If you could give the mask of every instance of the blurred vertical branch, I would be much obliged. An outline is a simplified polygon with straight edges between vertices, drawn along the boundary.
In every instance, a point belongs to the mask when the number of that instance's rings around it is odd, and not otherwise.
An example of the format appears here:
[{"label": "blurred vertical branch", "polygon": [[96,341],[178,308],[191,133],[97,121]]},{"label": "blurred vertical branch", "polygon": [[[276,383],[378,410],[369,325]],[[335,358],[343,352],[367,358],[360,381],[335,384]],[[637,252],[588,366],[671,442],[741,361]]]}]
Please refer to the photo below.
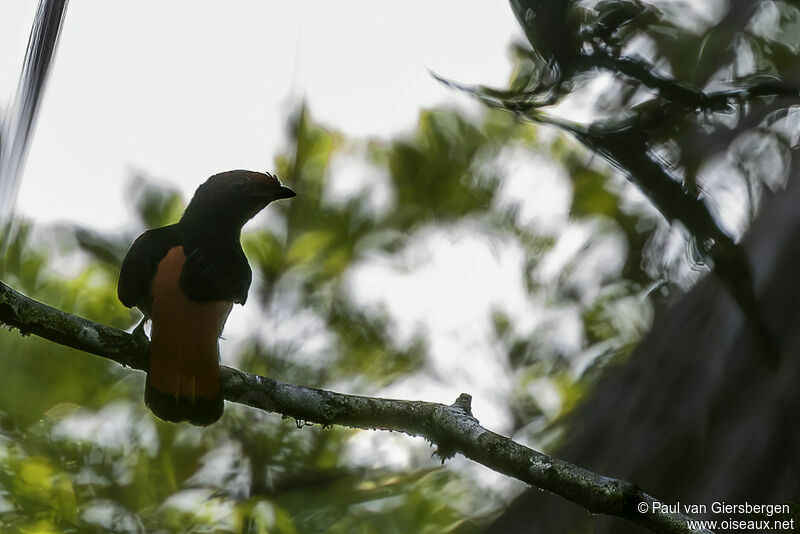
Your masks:
[{"label": "blurred vertical branch", "polygon": [[69,0],[40,0],[29,38],[17,91],[6,116],[0,116],[0,228],[4,228],[11,219],[19,185],[19,176],[29,144],[37,113],[58,42],[67,6]]}]

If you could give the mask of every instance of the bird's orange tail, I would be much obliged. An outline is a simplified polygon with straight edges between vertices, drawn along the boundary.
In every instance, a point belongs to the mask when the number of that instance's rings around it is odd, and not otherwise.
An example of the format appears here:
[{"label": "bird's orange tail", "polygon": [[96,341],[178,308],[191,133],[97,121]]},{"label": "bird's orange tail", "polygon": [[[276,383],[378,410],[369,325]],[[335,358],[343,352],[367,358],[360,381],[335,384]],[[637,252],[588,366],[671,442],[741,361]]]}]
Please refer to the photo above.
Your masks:
[{"label": "bird's orange tail", "polygon": [[219,419],[223,411],[223,399],[220,385],[218,340],[233,303],[223,301],[199,302],[190,300],[181,288],[180,276],[186,257],[181,246],[172,248],[158,265],[152,284],[150,364],[145,391],[145,402],[155,415],[166,421],[178,422],[185,420],[197,425],[208,425]]}]

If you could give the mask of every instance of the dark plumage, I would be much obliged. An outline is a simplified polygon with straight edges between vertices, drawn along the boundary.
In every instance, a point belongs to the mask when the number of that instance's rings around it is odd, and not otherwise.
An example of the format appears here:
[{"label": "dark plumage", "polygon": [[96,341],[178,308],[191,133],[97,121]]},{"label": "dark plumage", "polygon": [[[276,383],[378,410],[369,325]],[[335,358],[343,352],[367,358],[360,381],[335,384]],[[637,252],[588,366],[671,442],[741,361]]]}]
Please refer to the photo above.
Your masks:
[{"label": "dark plumage", "polygon": [[198,425],[207,425],[217,420],[223,412],[223,400],[220,386],[217,341],[233,304],[246,302],[252,274],[240,243],[241,228],[251,218],[272,201],[295,196],[293,191],[285,187],[272,175],[250,171],[236,170],[214,175],[199,187],[178,223],[146,231],[135,240],[122,263],[117,296],[126,307],[138,307],[152,322],[149,369],[144,399],[154,414],[165,420],[176,422],[185,420]]}]

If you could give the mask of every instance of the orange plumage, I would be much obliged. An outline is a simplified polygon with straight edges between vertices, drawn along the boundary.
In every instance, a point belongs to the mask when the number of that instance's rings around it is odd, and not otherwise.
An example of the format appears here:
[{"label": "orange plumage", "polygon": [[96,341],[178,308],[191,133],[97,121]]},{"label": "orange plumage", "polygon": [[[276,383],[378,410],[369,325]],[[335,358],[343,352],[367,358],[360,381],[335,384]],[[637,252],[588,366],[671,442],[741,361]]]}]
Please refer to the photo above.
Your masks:
[{"label": "orange plumage", "polygon": [[151,311],[152,327],[150,353],[151,368],[148,377],[148,385],[175,398],[183,397],[192,406],[196,405],[198,398],[214,402],[220,397],[218,341],[233,303],[228,301],[199,302],[188,299],[179,283],[181,273],[186,260],[182,245],[170,249],[157,268],[151,288],[152,302]]}]

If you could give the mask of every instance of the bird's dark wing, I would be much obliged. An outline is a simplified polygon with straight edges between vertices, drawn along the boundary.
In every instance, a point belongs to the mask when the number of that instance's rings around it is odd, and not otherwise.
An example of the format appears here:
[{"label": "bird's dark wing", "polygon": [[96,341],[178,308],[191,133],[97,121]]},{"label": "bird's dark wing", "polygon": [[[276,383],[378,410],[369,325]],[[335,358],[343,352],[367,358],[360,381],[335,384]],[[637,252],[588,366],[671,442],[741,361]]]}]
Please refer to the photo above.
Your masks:
[{"label": "bird's dark wing", "polygon": [[122,262],[118,286],[118,298],[127,307],[137,306],[145,315],[149,315],[151,301],[150,286],[158,265],[171,248],[180,244],[181,234],[177,224],[149,230],[140,235],[131,246]]},{"label": "bird's dark wing", "polygon": [[252,273],[246,258],[237,242],[235,247],[207,245],[198,246],[189,251],[181,275],[181,286],[188,297],[193,300],[200,301],[227,301],[242,304],[246,303],[247,295],[252,278]]}]

